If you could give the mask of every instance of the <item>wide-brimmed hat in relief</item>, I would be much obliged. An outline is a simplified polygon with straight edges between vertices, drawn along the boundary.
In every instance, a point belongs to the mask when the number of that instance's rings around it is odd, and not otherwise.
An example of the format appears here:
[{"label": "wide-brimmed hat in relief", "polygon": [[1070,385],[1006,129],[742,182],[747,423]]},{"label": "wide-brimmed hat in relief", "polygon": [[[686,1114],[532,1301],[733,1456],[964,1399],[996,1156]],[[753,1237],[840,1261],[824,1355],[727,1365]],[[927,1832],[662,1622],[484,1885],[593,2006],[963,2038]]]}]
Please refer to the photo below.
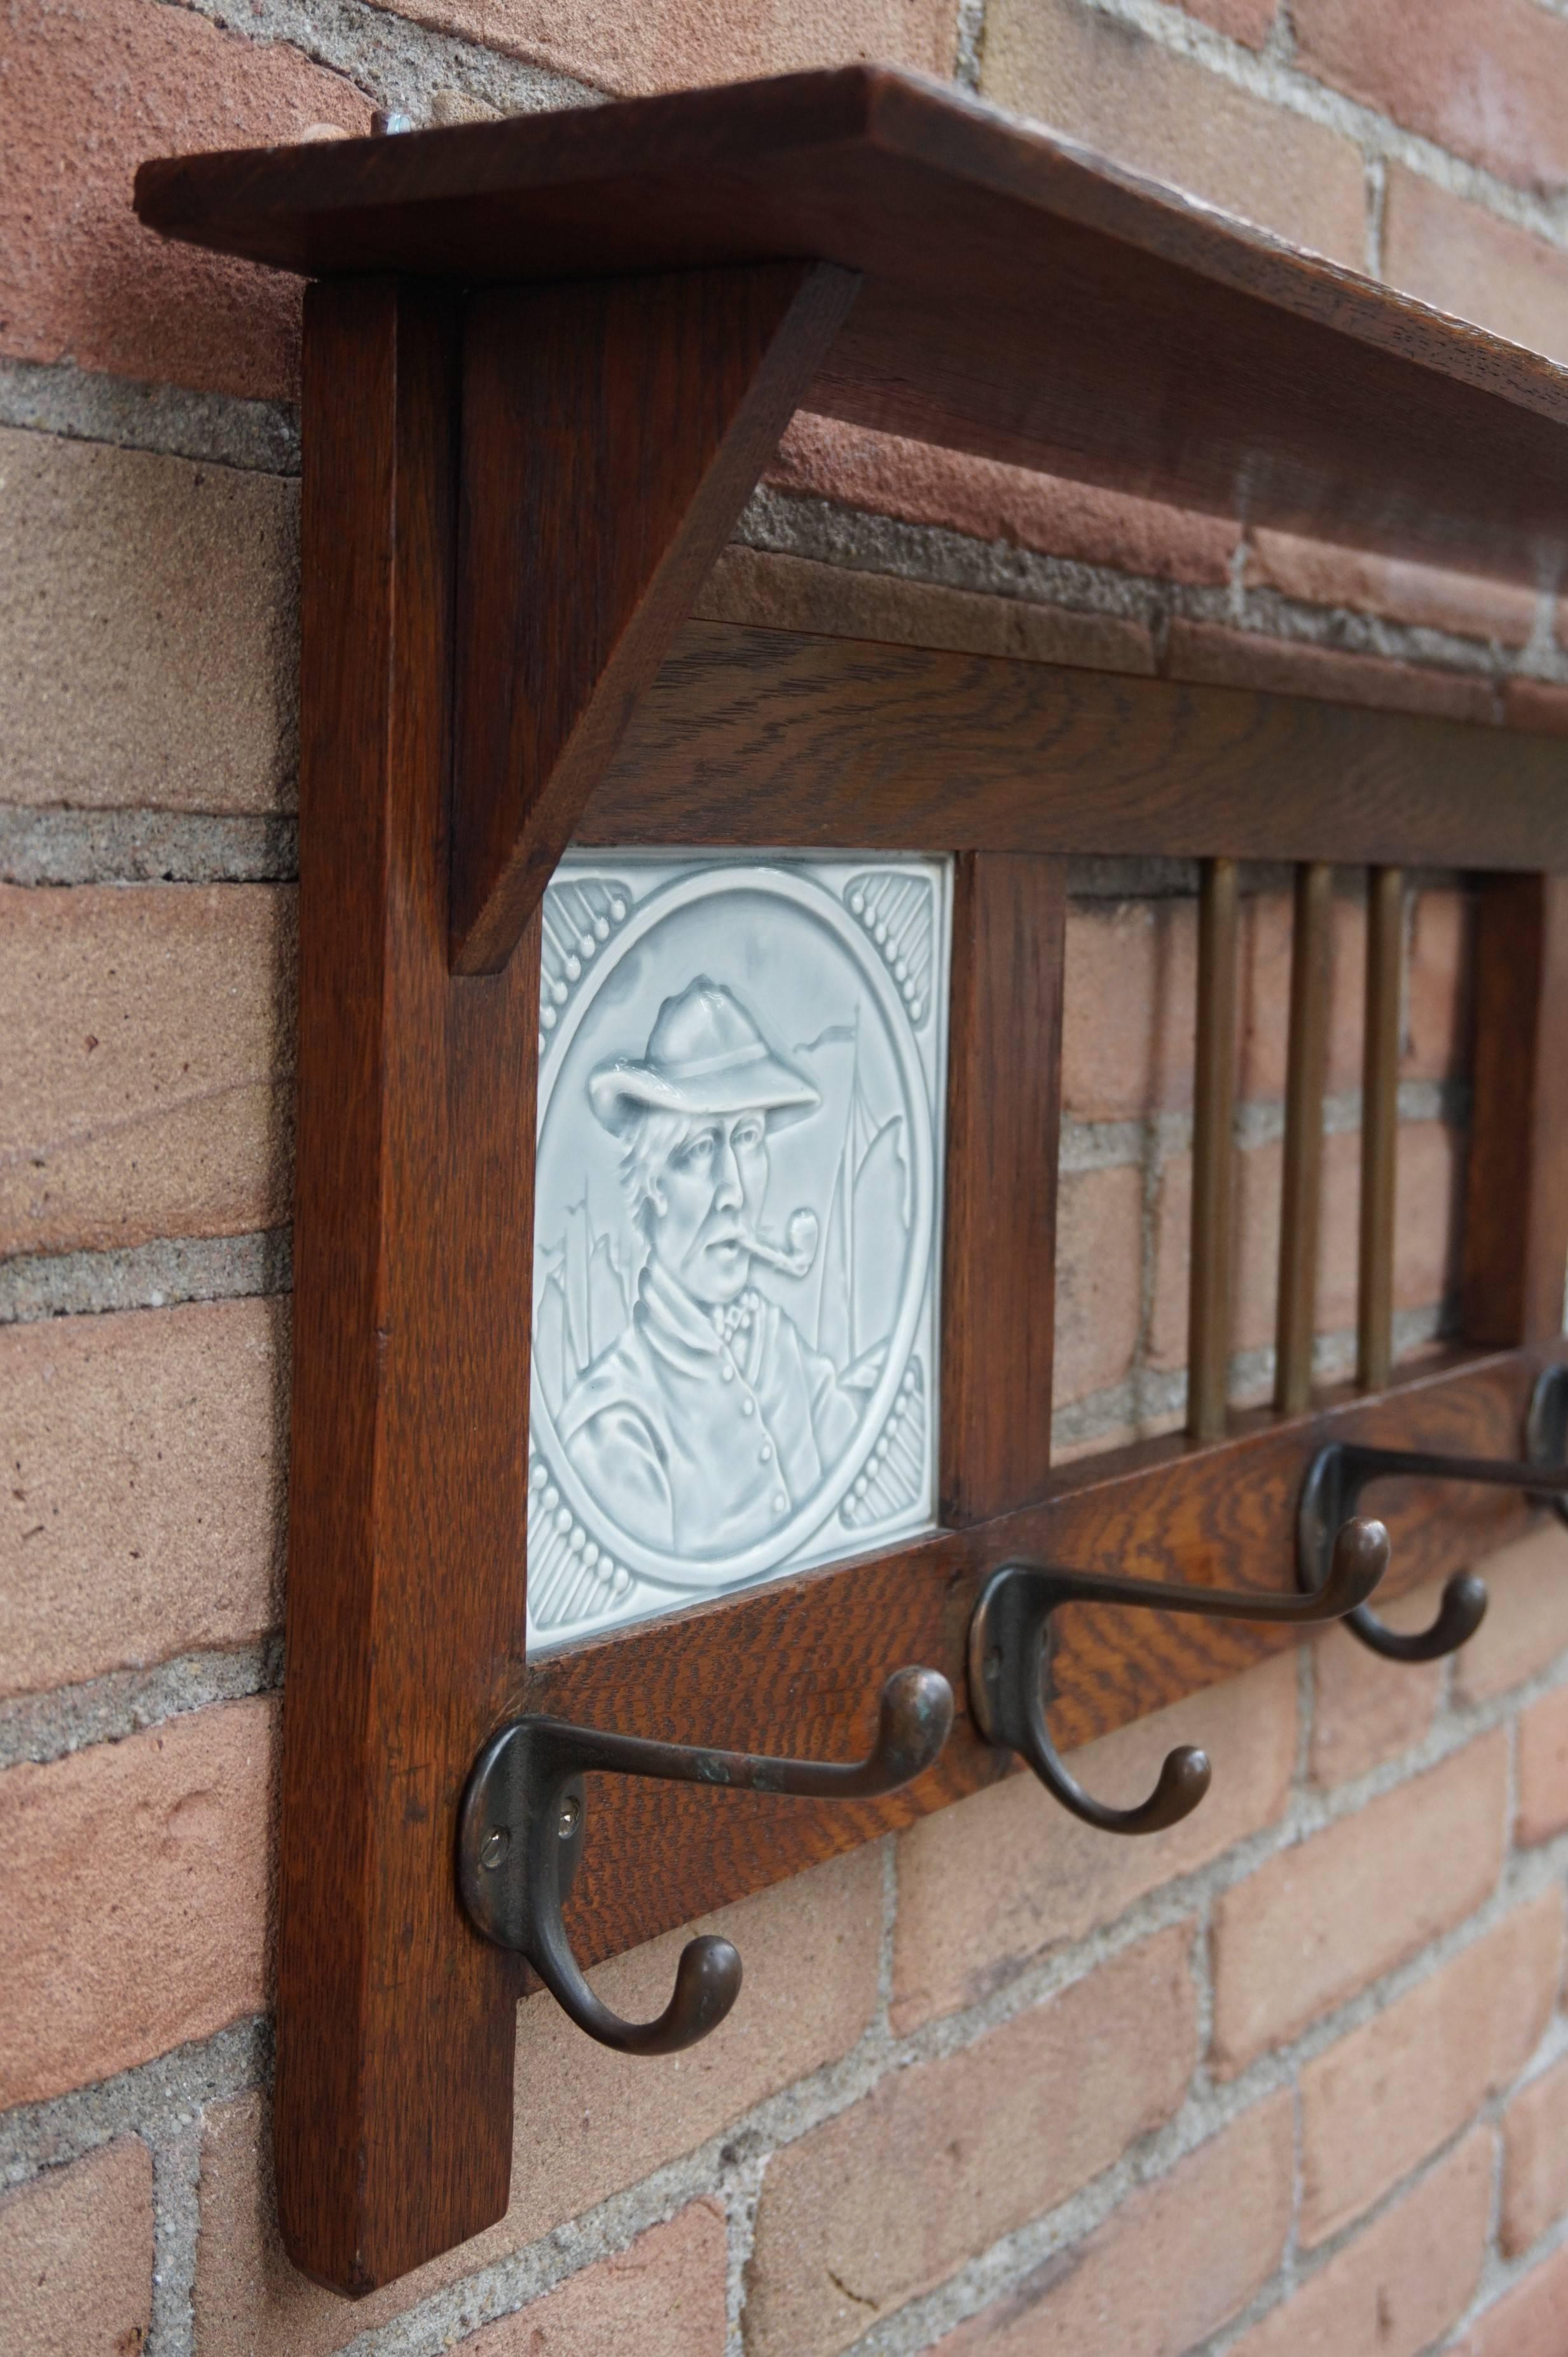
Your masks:
[{"label": "wide-brimmed hat in relief", "polygon": [[821,1104],[821,1092],[770,1048],[750,1015],[728,989],[700,974],[683,992],[662,1002],[641,1060],[618,1059],[597,1068],[589,1078],[588,1095],[594,1114],[609,1131],[619,1135],[642,1113],[653,1110],[695,1117],[725,1116],[751,1110],[766,1114],[772,1126],[800,1118]]}]

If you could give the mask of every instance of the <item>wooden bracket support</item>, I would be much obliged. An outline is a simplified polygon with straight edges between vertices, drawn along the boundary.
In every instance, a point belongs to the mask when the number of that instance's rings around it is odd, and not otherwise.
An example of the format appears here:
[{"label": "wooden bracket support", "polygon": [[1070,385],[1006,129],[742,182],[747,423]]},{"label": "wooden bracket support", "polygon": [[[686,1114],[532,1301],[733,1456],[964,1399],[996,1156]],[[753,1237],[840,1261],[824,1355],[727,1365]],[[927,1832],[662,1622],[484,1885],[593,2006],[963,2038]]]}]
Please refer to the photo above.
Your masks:
[{"label": "wooden bracket support", "polygon": [[457,729],[453,799],[452,963],[460,974],[499,971],[507,962],[629,719],[853,304],[857,274],[823,264],[783,263],[486,291],[470,300],[465,328],[457,640]]},{"label": "wooden bracket support", "polygon": [[278,1970],[277,2171],[280,2225],[295,2263],[341,2291],[365,2292],[481,2231],[507,2208],[518,1964],[478,1937],[458,1909],[452,1862],[462,1777],[522,1674],[538,900],[589,792],[856,290],[854,274],[790,263],[478,296],[393,277],[322,284],[307,296],[304,387],[301,966],[293,1459]]}]

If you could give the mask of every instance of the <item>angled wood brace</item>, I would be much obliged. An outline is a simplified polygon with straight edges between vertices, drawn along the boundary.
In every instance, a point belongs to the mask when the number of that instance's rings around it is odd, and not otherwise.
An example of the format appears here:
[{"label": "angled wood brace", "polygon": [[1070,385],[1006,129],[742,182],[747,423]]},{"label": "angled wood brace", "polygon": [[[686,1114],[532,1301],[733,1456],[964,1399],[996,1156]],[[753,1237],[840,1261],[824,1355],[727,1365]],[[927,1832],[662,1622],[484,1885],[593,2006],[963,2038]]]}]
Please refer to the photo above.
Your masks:
[{"label": "angled wood brace", "polygon": [[458,974],[494,973],[506,963],[630,717],[854,302],[859,277],[830,264],[782,263],[482,292],[471,298],[463,331],[463,417],[456,639],[458,678],[453,807],[452,963]]}]

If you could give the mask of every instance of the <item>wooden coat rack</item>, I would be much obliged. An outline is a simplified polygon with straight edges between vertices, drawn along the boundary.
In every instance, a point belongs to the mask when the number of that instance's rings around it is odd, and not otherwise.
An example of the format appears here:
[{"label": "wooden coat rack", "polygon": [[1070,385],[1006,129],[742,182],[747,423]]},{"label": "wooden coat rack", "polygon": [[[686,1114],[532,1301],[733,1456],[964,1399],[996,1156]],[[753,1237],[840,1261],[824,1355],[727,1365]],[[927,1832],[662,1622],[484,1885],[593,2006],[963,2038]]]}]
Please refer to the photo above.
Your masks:
[{"label": "wooden coat rack", "polygon": [[[1303,1469],[1328,1438],[1513,1456],[1531,1382],[1560,1345],[1568,1221],[1568,747],[1551,739],[1278,697],[690,619],[696,596],[796,406],[1154,498],[1518,582],[1558,578],[1568,541],[1568,373],[931,84],[863,68],[370,141],[156,161],[137,176],[137,211],[160,232],[305,274],[300,1086],[276,2104],[279,2215],[296,2264],[345,2292],[364,2292],[491,2224],[508,2202],[518,1965],[461,1912],[453,1872],[458,1803],[475,1752],[520,1706],[637,1736],[849,1760],[866,1749],[879,1683],[903,1662],[932,1663],[962,1695],[965,1631],[986,1576],[1019,1553],[1096,1571],[1287,1592]],[[540,898],[570,840],[592,844],[880,846],[957,853],[943,1310],[940,1525],[930,1537],[526,1663],[524,1514]],[[1387,1174],[1368,1182],[1361,1389],[1310,1397],[1302,1288],[1282,1300],[1280,1406],[1224,1412],[1227,913],[1236,859],[1460,866],[1481,874],[1477,1058],[1460,1342],[1412,1375],[1387,1378]],[[1207,950],[1193,1432],[1049,1471],[1062,954],[1069,852],[1203,858]],[[937,1768],[897,1795],[828,1804],[608,1780],[568,1921],[590,1963],[977,1789],[1004,1769],[965,1717]],[[1278,1633],[1083,1607],[1056,1660],[1056,1733],[1076,1742],[1240,1669]],[[1517,1498],[1414,1491],[1396,1523],[1398,1585],[1445,1571],[1520,1523]],[[1312,1103],[1311,993],[1293,1058],[1293,1103]],[[1290,1157],[1298,1218],[1316,1182],[1305,1117]]]}]

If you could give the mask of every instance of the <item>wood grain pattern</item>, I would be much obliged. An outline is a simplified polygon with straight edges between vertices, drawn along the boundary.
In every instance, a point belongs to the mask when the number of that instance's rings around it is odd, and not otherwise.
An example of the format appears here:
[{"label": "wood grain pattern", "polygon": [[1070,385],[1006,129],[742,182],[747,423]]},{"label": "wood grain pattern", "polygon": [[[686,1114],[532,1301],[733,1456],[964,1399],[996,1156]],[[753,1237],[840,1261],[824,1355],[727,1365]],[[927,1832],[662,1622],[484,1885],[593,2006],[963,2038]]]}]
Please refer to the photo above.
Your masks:
[{"label": "wood grain pattern", "polygon": [[471,1932],[458,1907],[452,1867],[457,1801],[471,1759],[524,1662],[522,1547],[538,942],[497,979],[450,980],[444,833],[452,642],[456,325],[440,292],[371,281],[310,291],[306,316],[298,1148],[294,1272],[294,1386],[278,1944],[276,2146],[279,2218],[294,2263],[339,2290],[360,2294],[474,2233],[503,2212],[509,2193],[516,1967]]},{"label": "wood grain pattern", "polygon": [[1234,1122],[1237,1067],[1237,992],[1239,876],[1234,859],[1206,860],[1200,876],[1189,1263],[1187,1430],[1196,1440],[1216,1440],[1225,1433],[1231,1320]]},{"label": "wood grain pattern", "polygon": [[1063,971],[1068,873],[1065,860],[965,855],[955,879],[950,1032],[945,1235],[942,1260],[942,1387],[940,1427],[941,1520],[961,1527],[1025,1503],[1041,1493],[1050,1466]]},{"label": "wood grain pattern", "polygon": [[1304,255],[957,92],[871,65],[369,141],[145,164],[135,186],[141,219],[166,233],[310,274],[403,269],[468,281],[583,278],[814,256],[865,273],[865,294],[802,404],[857,422],[1211,511],[1530,581],[1555,568],[1568,540],[1568,374],[1554,365],[1324,261]]},{"label": "wood grain pattern", "polygon": [[[1177,1436],[1060,1469],[1041,1503],[864,1563],[817,1572],[585,1645],[532,1665],[518,1695],[521,1706],[650,1737],[845,1759],[869,1747],[880,1681],[903,1663],[925,1663],[950,1676],[960,1702],[960,1721],[942,1760],[915,1785],[880,1801],[837,1806],[593,1779],[584,1863],[567,1915],[578,1953],[599,1959],[956,1800],[1009,1771],[968,1724],[963,1652],[970,1611],[988,1572],[1015,1555],[1143,1577],[1283,1591],[1294,1588],[1294,1515],[1302,1472],[1317,1445],[1340,1436],[1489,1455],[1517,1452],[1536,1355],[1512,1353],[1423,1369],[1373,1403],[1342,1391],[1307,1417],[1285,1424],[1267,1411],[1233,1416],[1226,1442],[1198,1446]],[[1074,1606],[1065,1612],[1053,1684],[1052,1728],[1065,1749],[1242,1670],[1288,1638],[1251,1625]],[[1389,1593],[1464,1566],[1525,1526],[1526,1509],[1508,1494],[1389,1483],[1370,1494],[1395,1540]]]},{"label": "wood grain pattern", "polygon": [[1040,663],[713,623],[682,630],[577,830],[583,844],[748,844],[1118,855],[1228,856],[1243,859],[1568,870],[1568,742],[1553,738],[1269,694],[1065,669]]},{"label": "wood grain pattern", "polygon": [[1332,868],[1323,861],[1300,864],[1294,879],[1292,964],[1276,1328],[1275,1408],[1294,1416],[1306,1410],[1311,1394],[1320,1234],[1325,1093],[1331,973]]},{"label": "wood grain pattern", "polygon": [[1563,1324],[1564,1267],[1568,1261],[1568,879],[1549,876],[1484,879],[1477,935],[1474,1086],[1466,1187],[1462,1318],[1466,1339],[1482,1344],[1542,1341],[1559,1334]]},{"label": "wood grain pattern", "polygon": [[1396,867],[1379,867],[1369,874],[1363,1051],[1358,1286],[1357,1380],[1362,1391],[1376,1392],[1386,1388],[1391,1366],[1404,896],[1402,873]]},{"label": "wood grain pattern", "polygon": [[854,297],[854,275],[822,265],[784,264],[482,292],[468,303],[465,323],[457,652],[457,735],[453,793],[452,939],[456,970],[490,973],[504,965],[626,725]]}]

